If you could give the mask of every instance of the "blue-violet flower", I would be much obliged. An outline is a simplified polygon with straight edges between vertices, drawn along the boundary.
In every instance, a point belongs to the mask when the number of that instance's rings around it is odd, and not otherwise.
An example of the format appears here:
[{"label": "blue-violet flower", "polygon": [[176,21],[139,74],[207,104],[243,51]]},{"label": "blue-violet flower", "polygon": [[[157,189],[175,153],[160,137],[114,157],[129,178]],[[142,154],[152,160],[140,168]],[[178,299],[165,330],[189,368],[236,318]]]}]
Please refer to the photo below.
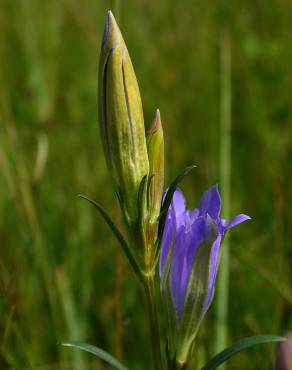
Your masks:
[{"label": "blue-violet flower", "polygon": [[215,283],[220,254],[220,246],[226,232],[235,226],[249,219],[247,215],[241,214],[237,216],[229,223],[220,218],[221,200],[217,184],[203,194],[198,209],[186,210],[186,202],[181,190],[177,189],[174,194],[172,202],[168,210],[163,234],[160,259],[160,267],[161,290],[164,307],[168,323],[168,347],[171,357],[181,364],[186,362],[193,342],[196,336],[201,321],[209,307],[214,295]]}]

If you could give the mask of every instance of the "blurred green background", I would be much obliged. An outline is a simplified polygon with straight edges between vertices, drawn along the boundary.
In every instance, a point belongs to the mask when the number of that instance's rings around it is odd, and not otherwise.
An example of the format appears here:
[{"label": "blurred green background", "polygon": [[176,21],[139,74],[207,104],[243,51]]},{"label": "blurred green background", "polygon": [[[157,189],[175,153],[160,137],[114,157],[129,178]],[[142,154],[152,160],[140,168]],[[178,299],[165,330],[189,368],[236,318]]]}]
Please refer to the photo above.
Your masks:
[{"label": "blurred green background", "polygon": [[[0,0],[0,369],[63,369],[84,370],[108,368],[91,356],[72,350],[56,346],[57,341],[80,340],[100,346],[119,357],[132,369],[150,369],[152,365],[146,314],[141,290],[107,227],[96,212],[76,195],[82,193],[100,201],[119,223],[120,217],[110,178],[105,165],[98,129],[96,95],[99,49],[107,10],[118,5],[104,0]],[[184,166],[195,163],[198,167],[188,176],[183,185],[190,206],[194,208],[201,193],[209,186],[220,181],[220,128],[222,96],[222,35],[227,35],[230,42],[232,110],[232,131],[230,212],[232,216],[242,212],[249,214],[254,220],[239,227],[230,234],[230,293],[228,323],[228,344],[244,336],[260,334],[283,334],[292,329],[292,279],[291,275],[292,257],[292,185],[292,98],[292,0],[240,0],[211,2],[200,0],[125,0],[120,2],[119,23],[129,49],[140,85],[146,123],[150,122],[156,108],[160,108],[166,139],[166,186]],[[274,361],[274,346],[264,345],[239,355],[230,361],[229,369],[272,369]],[[197,343],[197,365],[214,354],[215,302],[203,323]]]}]

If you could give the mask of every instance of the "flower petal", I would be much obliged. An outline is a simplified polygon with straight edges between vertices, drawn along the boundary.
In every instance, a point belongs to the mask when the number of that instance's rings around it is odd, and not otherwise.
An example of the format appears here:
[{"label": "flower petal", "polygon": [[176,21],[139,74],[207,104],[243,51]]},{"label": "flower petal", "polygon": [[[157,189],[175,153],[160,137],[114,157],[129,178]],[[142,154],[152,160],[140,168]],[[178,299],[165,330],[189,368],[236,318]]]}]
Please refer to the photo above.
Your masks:
[{"label": "flower petal", "polygon": [[186,202],[183,193],[181,189],[177,188],[175,192],[174,193],[173,198],[171,204],[171,206],[175,214],[177,226],[177,230],[182,223],[183,223],[184,219],[184,214],[186,210]]},{"label": "flower petal", "polygon": [[229,223],[224,227],[224,230],[228,230],[236,226],[241,223],[251,219],[252,218],[247,215],[243,214],[239,214]]},{"label": "flower petal", "polygon": [[214,220],[218,219],[221,207],[221,199],[218,188],[218,185],[215,185],[204,193],[201,199],[200,204],[200,210],[202,214],[204,214],[208,213]]},{"label": "flower petal", "polygon": [[216,278],[218,266],[220,248],[222,237],[223,236],[219,233],[217,237],[212,246],[210,257],[209,274],[208,294],[206,298],[206,300],[204,304],[204,309],[207,311],[211,303],[214,296]]},{"label": "flower petal", "polygon": [[174,242],[176,232],[175,223],[175,216],[173,211],[170,206],[168,213],[168,214],[165,222],[161,246],[161,251],[160,255],[159,268],[161,280],[163,281],[163,277],[165,269],[167,258],[171,248],[171,246]]},{"label": "flower petal", "polygon": [[[172,245],[180,227],[184,224],[186,206],[186,202],[183,194],[181,190],[177,188],[173,195],[172,201],[168,209],[167,217],[165,223],[164,227],[162,240],[160,261],[159,268],[161,277],[163,276],[168,255],[170,251]],[[166,193],[165,191],[163,198],[165,197]]]},{"label": "flower petal", "polygon": [[185,256],[187,247],[186,243],[186,239],[185,228],[181,228],[179,232],[175,241],[174,251],[173,251],[171,267],[170,274],[170,288],[173,305],[175,309],[177,315],[179,319],[180,319],[183,308],[185,296],[183,286],[185,285],[186,275],[186,261]]}]

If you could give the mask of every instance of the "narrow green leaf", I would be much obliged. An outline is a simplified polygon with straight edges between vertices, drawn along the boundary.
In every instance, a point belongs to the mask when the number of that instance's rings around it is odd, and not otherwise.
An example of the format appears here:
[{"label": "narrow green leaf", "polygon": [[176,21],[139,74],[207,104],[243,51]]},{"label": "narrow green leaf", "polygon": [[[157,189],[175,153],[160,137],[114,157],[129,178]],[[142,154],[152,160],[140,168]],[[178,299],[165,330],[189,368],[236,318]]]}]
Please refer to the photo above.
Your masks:
[{"label": "narrow green leaf", "polygon": [[103,217],[106,222],[116,237],[120,244],[130,263],[135,272],[142,282],[144,282],[144,278],[142,273],[133,255],[127,242],[118,228],[107,213],[102,206],[95,201],[83,195],[79,195],[79,197],[86,200],[94,206],[99,212]]},{"label": "narrow green leaf", "polygon": [[76,348],[90,353],[96,356],[109,364],[114,368],[118,370],[128,370],[124,365],[120,363],[117,359],[105,351],[99,348],[89,344],[80,342],[71,342],[69,343],[61,343],[59,344],[63,346]]},{"label": "narrow green leaf", "polygon": [[236,342],[235,343],[218,354],[205,364],[200,370],[211,370],[215,369],[230,358],[239,352],[246,349],[259,344],[274,342],[278,342],[285,341],[287,338],[277,336],[269,335],[265,335],[261,336],[256,336],[248,337]]},{"label": "narrow green leaf", "polygon": [[159,240],[161,239],[163,231],[166,218],[167,212],[172,200],[175,191],[178,185],[191,170],[196,167],[195,165],[191,165],[182,170],[182,171],[175,179],[171,184],[167,192],[162,205],[160,213],[160,218],[159,223],[158,234]]}]

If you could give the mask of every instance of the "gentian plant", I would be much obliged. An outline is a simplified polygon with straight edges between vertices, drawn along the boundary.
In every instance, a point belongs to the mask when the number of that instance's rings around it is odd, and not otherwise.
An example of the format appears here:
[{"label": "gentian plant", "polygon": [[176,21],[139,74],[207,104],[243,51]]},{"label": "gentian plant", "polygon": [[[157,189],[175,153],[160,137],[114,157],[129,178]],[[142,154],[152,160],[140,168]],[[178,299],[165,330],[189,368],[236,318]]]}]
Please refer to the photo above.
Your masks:
[{"label": "gentian plant", "polygon": [[[221,200],[217,184],[205,192],[197,209],[187,210],[184,196],[178,186],[184,177],[194,166],[187,167],[180,173],[163,194],[164,184],[164,141],[160,114],[157,110],[149,129],[145,134],[142,104],[138,85],[131,60],[122,35],[112,13],[108,11],[100,55],[98,96],[99,116],[99,123],[106,163],[113,180],[114,188],[118,198],[126,230],[125,237],[101,205],[88,197],[81,196],[95,206],[106,222],[119,242],[134,271],[144,288],[149,312],[149,325],[152,342],[153,362],[155,370],[175,370],[187,368],[191,357],[195,355],[194,344],[201,322],[213,299],[223,239],[227,231],[250,218],[242,213],[229,222],[220,218]],[[284,341],[285,338],[267,335],[246,338],[234,344],[210,360],[201,370],[215,369],[237,352],[256,344],[274,341]],[[94,354],[110,364],[114,368],[121,370],[128,369],[112,356],[101,349],[85,343],[74,342],[61,344],[79,348]],[[159,312],[163,312],[167,322],[164,332],[160,331]],[[161,307],[156,299],[160,284]],[[159,269],[160,283],[156,282]],[[166,349],[162,354],[161,347]]]}]

